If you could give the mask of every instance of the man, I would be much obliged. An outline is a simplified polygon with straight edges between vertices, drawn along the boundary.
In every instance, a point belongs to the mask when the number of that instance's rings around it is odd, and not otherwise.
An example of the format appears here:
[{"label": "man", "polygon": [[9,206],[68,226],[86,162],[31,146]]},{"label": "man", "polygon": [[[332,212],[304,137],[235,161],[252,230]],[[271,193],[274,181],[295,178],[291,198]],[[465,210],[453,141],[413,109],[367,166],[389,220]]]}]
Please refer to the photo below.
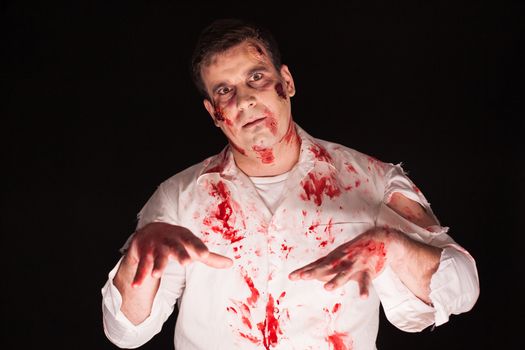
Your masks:
[{"label": "man", "polygon": [[292,120],[291,98],[295,93],[294,80],[288,67],[282,64],[277,46],[268,32],[256,26],[235,20],[218,20],[204,30],[197,44],[192,61],[195,82],[204,97],[204,106],[215,124],[227,137],[229,144],[221,153],[189,168],[163,182],[139,213],[137,230],[124,245],[124,255],[112,271],[102,291],[104,328],[109,340],[121,347],[138,347],[158,333],[178,301],[179,310],[174,341],[176,349],[375,349],[381,301],[389,321],[401,329],[411,332],[447,322],[450,315],[469,311],[476,302],[480,290],[474,259],[447,235],[447,228],[440,226],[424,196],[397,165],[385,163],[346,147],[311,137]]}]

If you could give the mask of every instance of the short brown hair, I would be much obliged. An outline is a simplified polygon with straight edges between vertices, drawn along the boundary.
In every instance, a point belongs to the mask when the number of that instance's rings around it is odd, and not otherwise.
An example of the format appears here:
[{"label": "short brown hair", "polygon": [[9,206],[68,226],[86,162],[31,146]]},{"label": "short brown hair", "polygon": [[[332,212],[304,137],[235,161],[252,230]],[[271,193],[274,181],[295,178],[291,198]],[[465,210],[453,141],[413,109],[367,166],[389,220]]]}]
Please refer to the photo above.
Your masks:
[{"label": "short brown hair", "polygon": [[209,64],[210,59],[213,55],[221,53],[247,40],[253,40],[263,45],[269,55],[273,65],[279,71],[281,67],[281,55],[276,41],[271,33],[263,27],[257,24],[243,20],[237,19],[217,19],[203,29],[198,39],[191,58],[191,72],[193,81],[198,90],[205,98],[209,97],[202,80],[201,71],[202,67]]}]

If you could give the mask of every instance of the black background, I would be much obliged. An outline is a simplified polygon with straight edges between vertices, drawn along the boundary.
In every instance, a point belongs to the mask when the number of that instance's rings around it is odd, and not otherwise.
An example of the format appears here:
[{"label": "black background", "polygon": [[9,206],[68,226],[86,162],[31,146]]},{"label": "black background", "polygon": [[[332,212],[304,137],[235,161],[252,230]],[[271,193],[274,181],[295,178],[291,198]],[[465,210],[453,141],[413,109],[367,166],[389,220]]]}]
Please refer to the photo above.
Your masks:
[{"label": "black background", "polygon": [[[392,163],[402,162],[409,175],[425,194],[443,225],[451,227],[450,234],[477,259],[482,293],[472,312],[452,317],[446,325],[414,334],[401,332],[388,323],[382,314],[378,345],[380,349],[426,349],[515,348],[521,338],[524,288],[523,253],[524,174],[523,169],[524,69],[523,4],[500,1],[485,2],[359,1],[284,4],[277,2],[73,1],[61,3],[4,2],[0,5],[2,102],[1,109],[3,187],[2,192],[2,303],[4,343],[21,348],[114,349],[102,332],[100,290],[119,256],[118,249],[135,227],[137,212],[162,180],[218,151],[226,144],[223,137],[211,122],[189,77],[187,63],[198,32],[215,17],[241,17],[258,20],[273,31],[296,82],[297,94],[292,100],[294,119],[311,135],[343,144]],[[143,349],[172,348],[175,313],[161,331]]]}]

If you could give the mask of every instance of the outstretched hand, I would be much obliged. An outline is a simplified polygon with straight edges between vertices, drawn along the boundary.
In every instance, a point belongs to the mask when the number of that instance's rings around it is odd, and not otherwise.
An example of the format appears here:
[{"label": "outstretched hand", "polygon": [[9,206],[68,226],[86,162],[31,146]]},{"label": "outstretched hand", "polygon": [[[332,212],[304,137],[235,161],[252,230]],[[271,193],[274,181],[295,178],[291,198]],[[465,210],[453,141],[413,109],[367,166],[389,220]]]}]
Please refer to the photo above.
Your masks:
[{"label": "outstretched hand", "polygon": [[380,228],[374,228],[360,235],[352,240],[341,245],[325,256],[309,264],[290,273],[289,278],[294,281],[297,280],[317,280],[325,282],[324,288],[328,290],[333,290],[342,286],[350,281],[354,281],[358,283],[360,293],[361,297],[367,297],[370,283],[383,269],[387,258],[387,249],[392,238],[391,231]]},{"label": "outstretched hand", "polygon": [[159,222],[154,222],[147,225],[136,231],[125,258],[125,263],[137,266],[132,285],[134,287],[140,286],[149,273],[153,278],[160,278],[170,259],[173,259],[184,265],[192,261],[198,261],[214,268],[227,268],[233,265],[233,261],[229,258],[209,251],[205,244],[189,230],[187,228]]}]

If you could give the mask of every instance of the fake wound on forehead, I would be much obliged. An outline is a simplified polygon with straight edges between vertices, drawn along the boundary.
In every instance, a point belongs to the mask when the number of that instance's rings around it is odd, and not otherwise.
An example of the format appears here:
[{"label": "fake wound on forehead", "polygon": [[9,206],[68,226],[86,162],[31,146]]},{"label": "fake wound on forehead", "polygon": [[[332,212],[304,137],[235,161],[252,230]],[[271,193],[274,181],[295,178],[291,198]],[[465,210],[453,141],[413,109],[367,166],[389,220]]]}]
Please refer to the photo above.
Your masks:
[{"label": "fake wound on forehead", "polygon": [[267,55],[266,51],[262,45],[256,42],[250,41],[249,43],[248,41],[247,49],[250,54],[254,58],[259,61],[267,61],[269,58],[268,53]]}]

